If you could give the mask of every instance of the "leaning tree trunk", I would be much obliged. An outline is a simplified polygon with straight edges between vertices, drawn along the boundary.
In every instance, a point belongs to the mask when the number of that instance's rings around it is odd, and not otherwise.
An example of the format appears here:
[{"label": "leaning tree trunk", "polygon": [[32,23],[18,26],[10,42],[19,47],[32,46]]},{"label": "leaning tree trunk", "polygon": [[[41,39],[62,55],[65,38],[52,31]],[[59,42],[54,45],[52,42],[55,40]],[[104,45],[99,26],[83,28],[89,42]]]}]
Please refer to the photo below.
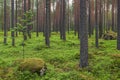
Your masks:
[{"label": "leaning tree trunk", "polygon": [[120,0],[118,0],[118,4],[117,2],[118,8],[117,21],[117,34],[118,32],[117,37],[117,49],[120,50]]},{"label": "leaning tree trunk", "polygon": [[87,20],[87,10],[86,5],[87,7],[86,3],[86,0],[80,0],[80,36],[81,34],[80,39],[80,67],[83,67],[81,68],[88,66],[88,32],[86,18]]}]

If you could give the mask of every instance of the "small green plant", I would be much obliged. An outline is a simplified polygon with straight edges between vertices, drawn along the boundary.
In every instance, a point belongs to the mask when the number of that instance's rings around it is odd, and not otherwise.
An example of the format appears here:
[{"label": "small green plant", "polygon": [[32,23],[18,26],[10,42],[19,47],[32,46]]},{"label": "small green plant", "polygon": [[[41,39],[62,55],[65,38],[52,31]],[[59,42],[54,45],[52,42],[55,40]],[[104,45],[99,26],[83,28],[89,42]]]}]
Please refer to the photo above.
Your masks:
[{"label": "small green plant", "polygon": [[25,44],[25,40],[27,40],[27,34],[28,32],[28,36],[32,36],[30,34],[32,33],[30,33],[32,29],[31,25],[32,27],[33,21],[32,20],[33,14],[31,10],[27,11],[24,15],[23,14],[24,18],[19,18],[19,21],[21,22],[17,23],[17,27],[14,28],[14,30],[18,31],[23,33],[23,39],[22,43],[23,51],[23,59],[24,57],[24,53],[25,49],[24,48]]},{"label": "small green plant", "polygon": [[29,36],[32,29],[32,27],[31,27],[33,23],[32,18],[33,18],[33,14],[31,10],[27,11],[24,15],[23,14],[24,18],[20,18],[19,16],[19,22],[17,23],[17,27],[14,28],[15,30],[23,33],[23,39],[26,40],[27,40],[27,33],[28,35]]}]

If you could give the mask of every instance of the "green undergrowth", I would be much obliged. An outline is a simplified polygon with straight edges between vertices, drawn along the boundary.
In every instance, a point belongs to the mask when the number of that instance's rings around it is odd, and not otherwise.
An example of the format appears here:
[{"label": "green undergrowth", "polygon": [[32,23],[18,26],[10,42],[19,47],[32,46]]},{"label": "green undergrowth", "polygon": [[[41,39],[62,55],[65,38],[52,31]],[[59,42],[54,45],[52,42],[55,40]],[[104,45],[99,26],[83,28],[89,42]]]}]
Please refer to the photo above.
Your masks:
[{"label": "green undergrowth", "polygon": [[[51,34],[50,43],[50,48],[46,46],[45,45],[45,40],[42,33],[39,34],[39,37],[34,36],[37,34],[33,33],[32,34],[32,39],[27,39],[29,40],[25,41],[25,59],[32,58],[38,58],[42,59],[46,62],[47,68],[46,74],[42,76],[39,76],[38,74],[27,71],[21,72],[23,71],[18,71],[18,65],[13,64],[16,60],[23,59],[23,49],[21,43],[22,45],[22,34],[18,37],[15,38],[16,43],[15,47],[12,47],[11,44],[11,37],[7,37],[8,39],[8,44],[4,45],[3,42],[3,38],[4,37],[0,36],[0,80],[120,80],[120,50],[119,52],[116,48],[116,40],[106,40],[100,39],[99,42],[99,49],[95,48],[95,39],[93,35],[90,39],[89,37],[89,65],[88,67],[83,69],[79,68],[79,61],[80,55],[79,51],[80,47],[80,42],[76,35],[75,37],[73,34],[75,33],[71,32],[70,34],[67,34],[67,40],[65,41],[60,40],[59,33],[53,33]],[[0,35],[3,35],[2,31],[1,33],[0,31]],[[10,36],[10,33],[7,34]]]}]

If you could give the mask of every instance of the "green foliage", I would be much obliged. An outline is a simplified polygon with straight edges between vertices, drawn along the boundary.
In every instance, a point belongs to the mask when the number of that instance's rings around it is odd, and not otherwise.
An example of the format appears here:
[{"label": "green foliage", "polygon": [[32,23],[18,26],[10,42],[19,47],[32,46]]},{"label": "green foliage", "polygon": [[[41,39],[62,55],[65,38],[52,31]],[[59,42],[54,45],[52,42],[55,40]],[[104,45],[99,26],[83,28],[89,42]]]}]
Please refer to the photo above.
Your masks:
[{"label": "green foliage", "polygon": [[24,18],[20,18],[19,16],[19,21],[21,22],[17,23],[17,27],[16,27],[13,29],[17,31],[26,32],[27,34],[27,30],[33,23],[33,21],[31,21],[33,17],[33,14],[31,10],[27,11],[24,15],[23,14]]},{"label": "green foliage", "polygon": [[[45,60],[47,67],[46,75],[42,76],[39,76],[39,75],[35,73],[31,73],[30,71],[18,71],[19,64],[21,63],[23,59],[21,59],[22,57],[22,49],[20,43],[22,40],[22,34],[18,37],[16,39],[16,47],[12,47],[10,43],[12,39],[8,38],[8,45],[2,45],[4,44],[0,43],[0,77],[2,74],[1,80],[89,80],[118,80],[120,79],[119,75],[120,76],[119,70],[120,68],[119,63],[120,65],[120,56],[119,58],[120,52],[116,48],[116,40],[106,40],[100,39],[100,45],[99,49],[95,48],[94,40],[94,36],[93,35],[90,39],[89,37],[89,64],[88,68],[83,69],[79,68],[79,51],[80,47],[79,46],[79,42],[78,38],[73,35],[73,32],[70,32],[69,36],[67,33],[67,41],[65,42],[59,39],[59,33],[51,33],[55,35],[51,35],[51,47],[49,48],[46,47],[44,43],[44,37],[42,36],[38,37],[37,38],[35,33],[33,33],[33,38],[30,40],[25,41],[25,44],[27,44],[27,46],[25,46],[26,59],[34,58],[41,59]],[[1,35],[0,38],[0,42],[2,42],[2,37]],[[7,70],[4,74],[2,72],[6,70]],[[39,44],[38,45],[38,40],[41,43]],[[2,33],[0,33],[0,35],[4,34]],[[10,36],[10,33],[7,35]],[[41,32],[40,35],[43,35]],[[10,73],[13,73],[11,76]],[[14,65],[13,63],[14,61]]]},{"label": "green foliage", "polygon": [[17,72],[16,73],[17,80],[34,80],[34,78],[36,75],[31,73],[31,72],[28,71],[20,72],[21,71]]},{"label": "green foliage", "polygon": [[[23,14],[24,18],[20,18],[19,16],[19,23],[17,23],[17,26],[10,30],[12,31],[16,31],[23,32],[23,40],[21,44],[23,47],[23,51],[22,49],[23,53],[23,59],[25,57],[24,50],[25,52],[24,45],[25,47],[25,42],[23,41],[27,40],[24,38],[27,38],[27,32],[29,31],[30,32],[32,30],[31,27],[33,23],[32,19],[33,15],[32,11],[31,10],[27,11],[24,15]],[[29,32],[28,34],[30,34]]]},{"label": "green foliage", "polygon": [[18,60],[20,65],[19,66],[19,70],[24,71],[30,71],[34,73],[34,72],[38,72],[40,75],[40,70],[45,67],[46,67],[45,64],[45,62],[43,60],[39,59],[35,58],[37,59],[34,58],[30,58],[32,59],[28,59]]}]

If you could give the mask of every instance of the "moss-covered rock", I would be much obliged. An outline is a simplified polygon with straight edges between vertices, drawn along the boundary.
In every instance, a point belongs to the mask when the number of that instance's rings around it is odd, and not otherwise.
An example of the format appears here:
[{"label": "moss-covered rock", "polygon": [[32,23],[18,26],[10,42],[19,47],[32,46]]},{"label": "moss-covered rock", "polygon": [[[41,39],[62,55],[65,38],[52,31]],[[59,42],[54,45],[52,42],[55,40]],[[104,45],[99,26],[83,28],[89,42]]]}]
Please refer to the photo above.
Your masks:
[{"label": "moss-covered rock", "polygon": [[33,73],[37,73],[41,75],[45,74],[47,68],[45,63],[42,59],[30,58],[31,59],[18,60],[20,64],[18,68],[18,70],[23,71],[29,71]]},{"label": "moss-covered rock", "polygon": [[106,40],[115,40],[117,37],[117,33],[116,33],[112,31],[108,31],[107,33],[103,34],[102,38]]}]

